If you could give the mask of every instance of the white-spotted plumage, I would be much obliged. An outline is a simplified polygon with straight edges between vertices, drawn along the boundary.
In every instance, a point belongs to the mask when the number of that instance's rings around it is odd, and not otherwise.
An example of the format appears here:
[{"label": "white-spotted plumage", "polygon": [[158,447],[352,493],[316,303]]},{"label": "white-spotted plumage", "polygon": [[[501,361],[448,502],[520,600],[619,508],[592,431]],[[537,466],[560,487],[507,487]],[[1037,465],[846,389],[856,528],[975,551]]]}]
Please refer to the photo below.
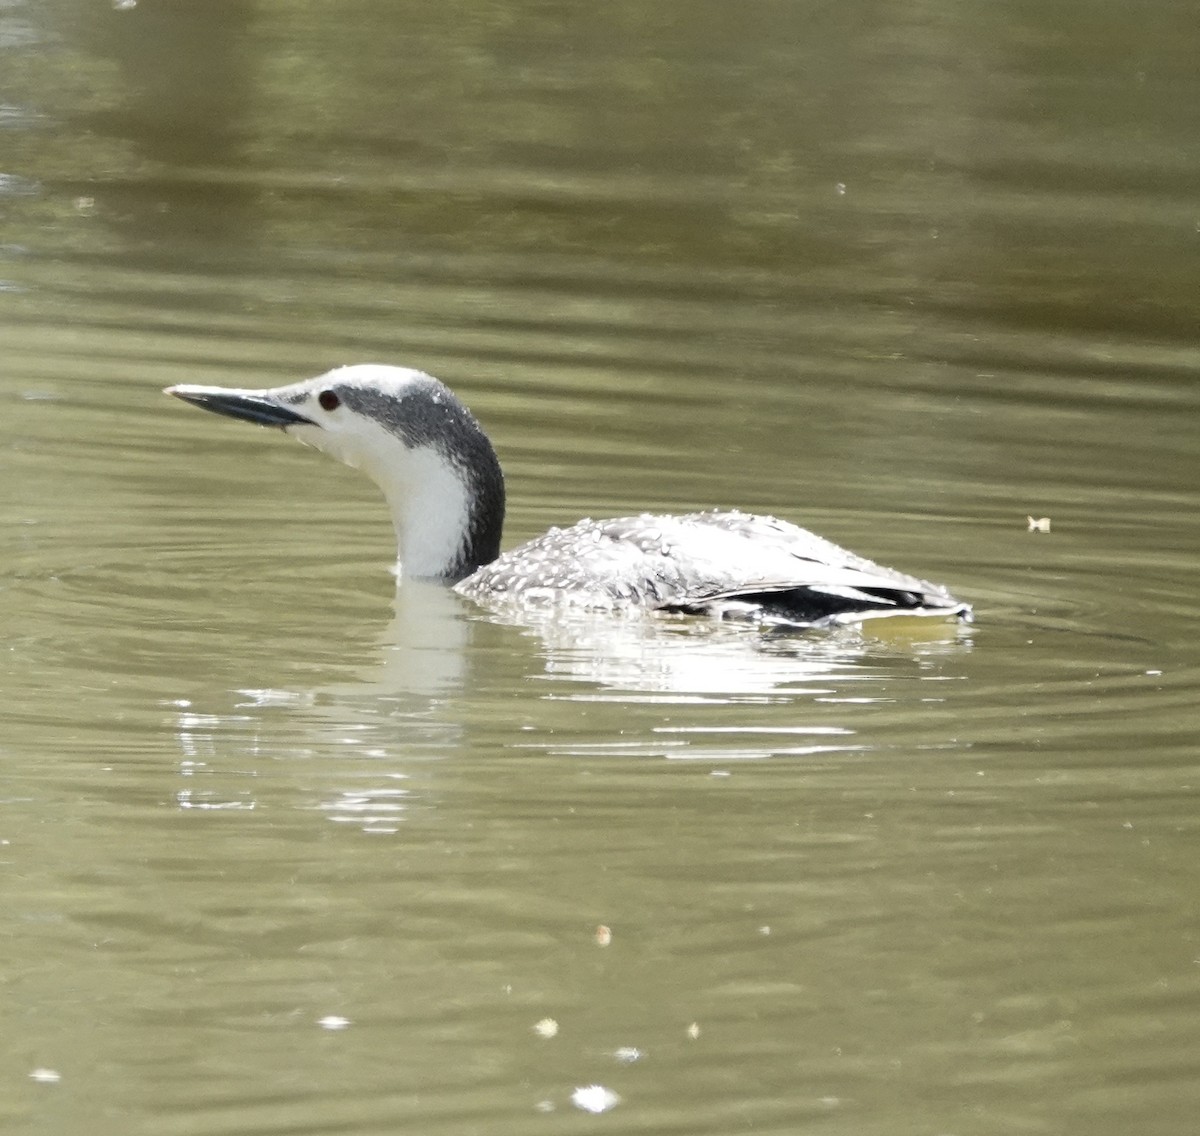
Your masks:
[{"label": "white-spotted plumage", "polygon": [[879,566],[791,523],[776,518],[735,511],[715,511],[676,515],[642,515],[601,521],[586,519],[564,530],[556,528],[485,565],[456,585],[459,592],[489,606],[566,606],[590,608],[639,607],[754,618],[793,623],[839,622],[889,614],[966,615],[969,609],[941,586]]},{"label": "white-spotted plumage", "polygon": [[635,516],[599,521],[586,519],[566,529],[555,529],[502,555],[498,550],[504,511],[503,478],[492,445],[472,415],[446,386],[422,372],[371,364],[340,368],[306,382],[260,391],[183,385],[167,392],[215,412],[279,428],[367,473],[381,487],[391,507],[403,570],[410,575],[444,579],[463,595],[493,608],[649,609],[732,616],[803,625],[837,623],[893,615],[971,618],[971,609],[943,587],[874,563],[786,521],[737,511]]}]

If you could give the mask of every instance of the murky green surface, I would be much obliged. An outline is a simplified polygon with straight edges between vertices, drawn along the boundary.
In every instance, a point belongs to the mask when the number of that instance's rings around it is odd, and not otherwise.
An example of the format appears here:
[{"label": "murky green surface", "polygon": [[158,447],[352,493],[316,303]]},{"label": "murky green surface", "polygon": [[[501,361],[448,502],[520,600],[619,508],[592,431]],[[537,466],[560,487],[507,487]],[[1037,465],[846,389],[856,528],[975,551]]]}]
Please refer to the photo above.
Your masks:
[{"label": "murky green surface", "polygon": [[[655,1133],[989,1136],[1002,1133],[1189,1134],[1200,1111],[1200,926],[1197,921],[1197,535],[1200,24],[1186,4],[876,4],[188,3],[1,0],[0,17],[0,1128],[12,1133]],[[200,414],[158,395],[168,382],[275,385],[356,359],[419,365],[454,385],[492,433],[509,476],[508,544],[579,516],[733,505],[780,514],[891,565],[944,581],[978,607],[975,627],[768,639],[689,625],[503,626],[438,588],[392,585],[389,518],[373,486],[281,437]],[[620,1096],[604,1116],[587,1117],[571,1094],[597,1084]]]}]

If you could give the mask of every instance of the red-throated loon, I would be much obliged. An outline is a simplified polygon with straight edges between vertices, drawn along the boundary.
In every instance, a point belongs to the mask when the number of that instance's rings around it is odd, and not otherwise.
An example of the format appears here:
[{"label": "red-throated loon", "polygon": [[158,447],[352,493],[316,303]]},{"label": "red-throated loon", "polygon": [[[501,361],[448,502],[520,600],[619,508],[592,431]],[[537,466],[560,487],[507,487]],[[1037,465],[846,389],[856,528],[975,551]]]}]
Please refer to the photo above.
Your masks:
[{"label": "red-throated loon", "polygon": [[698,614],[730,615],[796,625],[824,625],[897,615],[972,618],[971,608],[941,586],[875,564],[786,521],[735,511],[635,516],[603,521],[586,520],[548,533],[506,553],[499,550],[505,503],[503,476],[493,446],[473,416],[445,384],[422,372],[386,365],[364,364],[339,368],[310,380],[262,391],[179,384],[166,392],[210,411],[276,428],[365,472],[381,488],[392,511],[401,568],[408,575],[442,580],[484,606],[568,607],[605,610],[639,608]]}]

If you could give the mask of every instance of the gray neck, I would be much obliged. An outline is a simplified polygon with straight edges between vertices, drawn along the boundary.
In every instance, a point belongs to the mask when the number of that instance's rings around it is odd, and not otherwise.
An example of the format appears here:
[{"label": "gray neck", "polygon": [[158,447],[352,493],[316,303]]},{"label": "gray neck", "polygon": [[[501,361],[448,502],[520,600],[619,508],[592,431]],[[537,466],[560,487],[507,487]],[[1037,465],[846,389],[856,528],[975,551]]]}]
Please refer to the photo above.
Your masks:
[{"label": "gray neck", "polygon": [[349,384],[338,389],[347,408],[375,426],[379,433],[359,436],[355,462],[382,488],[392,512],[402,570],[412,576],[455,582],[498,557],[505,506],[504,480],[499,462],[490,441],[471,413],[442,383],[422,374],[404,388],[399,397],[366,387]]},{"label": "gray neck", "polygon": [[409,449],[404,474],[397,478],[395,467],[389,467],[387,480],[375,477],[383,488],[391,510],[398,546],[398,559],[403,573],[413,577],[456,582],[498,557],[504,513],[504,488],[499,466],[492,452],[490,465],[466,467],[436,446]]}]

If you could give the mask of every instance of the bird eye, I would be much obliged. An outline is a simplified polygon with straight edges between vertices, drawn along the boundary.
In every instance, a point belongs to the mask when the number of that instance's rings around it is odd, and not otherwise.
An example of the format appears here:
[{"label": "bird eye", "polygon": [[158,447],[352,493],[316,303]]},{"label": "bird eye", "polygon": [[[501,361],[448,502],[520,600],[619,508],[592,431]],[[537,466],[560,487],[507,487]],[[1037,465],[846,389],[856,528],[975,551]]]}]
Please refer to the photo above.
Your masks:
[{"label": "bird eye", "polygon": [[341,405],[341,400],[335,391],[331,390],[323,390],[318,396],[319,405],[326,411],[332,411],[337,409]]}]

